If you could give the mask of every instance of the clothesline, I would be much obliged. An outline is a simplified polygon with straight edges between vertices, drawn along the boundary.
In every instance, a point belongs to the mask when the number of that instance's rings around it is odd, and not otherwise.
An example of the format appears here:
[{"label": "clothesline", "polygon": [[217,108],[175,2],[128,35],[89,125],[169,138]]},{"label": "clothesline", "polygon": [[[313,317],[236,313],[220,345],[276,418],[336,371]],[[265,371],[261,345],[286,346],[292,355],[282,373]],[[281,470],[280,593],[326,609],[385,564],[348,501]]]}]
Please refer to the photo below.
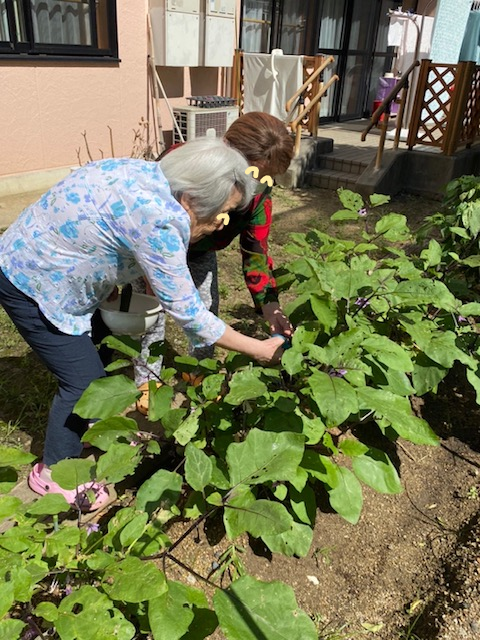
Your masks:
[{"label": "clothesline", "polygon": [[388,14],[390,21],[387,38],[388,46],[396,47],[396,57],[393,65],[392,72],[401,73],[408,69],[414,60],[427,57],[430,50],[434,18],[399,10],[390,10]]},{"label": "clothesline", "polygon": [[[411,20],[415,22],[416,20],[419,15],[415,13],[410,12],[406,12],[399,10],[392,10],[390,9],[387,14],[388,17],[391,18],[393,17],[397,19],[407,19]],[[480,4],[480,0],[479,0],[478,4]]]}]

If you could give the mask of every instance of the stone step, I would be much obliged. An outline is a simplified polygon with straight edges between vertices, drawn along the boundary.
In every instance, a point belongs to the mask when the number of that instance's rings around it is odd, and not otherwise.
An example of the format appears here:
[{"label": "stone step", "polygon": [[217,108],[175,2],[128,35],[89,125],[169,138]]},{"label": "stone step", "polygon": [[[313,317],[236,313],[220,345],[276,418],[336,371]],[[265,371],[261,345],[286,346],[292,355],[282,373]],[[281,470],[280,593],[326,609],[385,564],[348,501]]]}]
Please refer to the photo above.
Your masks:
[{"label": "stone step", "polygon": [[323,154],[317,158],[317,169],[336,171],[344,173],[350,173],[359,176],[367,168],[370,162],[362,159],[356,160],[336,155],[335,152],[331,154]]},{"label": "stone step", "polygon": [[323,155],[332,153],[334,149],[334,140],[331,138],[321,137],[315,138],[315,155],[317,160]]},{"label": "stone step", "polygon": [[356,191],[356,183],[359,175],[348,172],[332,170],[333,169],[315,169],[306,172],[306,182],[311,186],[328,189],[335,190],[341,187]]}]

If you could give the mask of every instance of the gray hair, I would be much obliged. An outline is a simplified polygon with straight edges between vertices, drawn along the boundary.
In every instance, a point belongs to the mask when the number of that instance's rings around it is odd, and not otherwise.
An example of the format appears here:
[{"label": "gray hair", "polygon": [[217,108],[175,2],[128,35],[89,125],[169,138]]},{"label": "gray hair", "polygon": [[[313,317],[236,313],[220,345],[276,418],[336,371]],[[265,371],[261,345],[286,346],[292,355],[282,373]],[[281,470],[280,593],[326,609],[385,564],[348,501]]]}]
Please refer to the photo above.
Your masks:
[{"label": "gray hair", "polygon": [[160,166],[170,186],[173,195],[179,201],[182,196],[188,199],[192,209],[199,219],[207,219],[219,213],[223,205],[231,196],[235,187],[241,193],[242,200],[238,208],[244,208],[249,204],[254,194],[256,183],[251,176],[245,173],[249,165],[243,155],[220,138],[202,137],[191,140],[167,153],[160,161]]}]

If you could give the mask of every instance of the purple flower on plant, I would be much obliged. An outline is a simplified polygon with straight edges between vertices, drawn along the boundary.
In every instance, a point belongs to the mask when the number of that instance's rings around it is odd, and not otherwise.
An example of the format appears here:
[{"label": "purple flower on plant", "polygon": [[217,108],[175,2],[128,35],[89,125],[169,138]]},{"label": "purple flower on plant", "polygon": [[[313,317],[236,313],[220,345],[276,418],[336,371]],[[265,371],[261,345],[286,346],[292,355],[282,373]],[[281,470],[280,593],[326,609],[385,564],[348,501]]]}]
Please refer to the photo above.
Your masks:
[{"label": "purple flower on plant", "polygon": [[73,591],[73,588],[69,585],[67,584],[65,588],[64,592],[66,596],[70,595]]},{"label": "purple flower on plant", "polygon": [[129,446],[136,447],[139,443],[137,441],[132,440],[129,444],[131,445]]},{"label": "purple flower on plant", "polygon": [[362,217],[366,216],[368,212],[367,213],[367,208],[363,207],[365,208],[362,208],[357,211],[358,215]]},{"label": "purple flower on plant", "polygon": [[94,532],[98,532],[100,527],[98,523],[87,523],[86,527],[87,535],[89,535]]},{"label": "purple flower on plant", "polygon": [[341,378],[343,377],[347,374],[348,370],[346,369],[336,369],[332,368],[329,372],[330,377],[337,377]]},{"label": "purple flower on plant", "polygon": [[366,298],[362,297],[358,297],[355,302],[355,305],[362,309],[369,305],[369,301]]},{"label": "purple flower on plant", "polygon": [[467,322],[467,318],[461,315],[458,315],[457,320],[459,323],[463,322]]}]

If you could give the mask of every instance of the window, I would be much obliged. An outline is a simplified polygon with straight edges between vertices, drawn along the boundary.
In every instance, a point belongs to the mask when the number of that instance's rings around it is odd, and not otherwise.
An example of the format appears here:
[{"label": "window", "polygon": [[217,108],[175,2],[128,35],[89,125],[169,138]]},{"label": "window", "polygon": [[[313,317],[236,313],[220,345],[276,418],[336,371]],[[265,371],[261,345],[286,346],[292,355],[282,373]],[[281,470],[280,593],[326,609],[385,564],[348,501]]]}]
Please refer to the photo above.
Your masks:
[{"label": "window", "polygon": [[267,53],[276,48],[281,48],[285,54],[303,54],[308,53],[310,32],[311,25],[315,23],[314,15],[315,8],[310,0],[242,0],[241,48],[246,52],[255,53]]},{"label": "window", "polygon": [[0,0],[0,54],[41,55],[103,57],[117,58],[118,54],[116,27],[116,0]]},{"label": "window", "polygon": [[303,54],[306,50],[306,39],[307,33],[306,26],[308,11],[308,2],[305,0],[284,0],[282,11],[281,31],[280,40],[280,48],[287,54]]},{"label": "window", "polygon": [[264,52],[270,50],[270,45],[273,11],[270,0],[244,0],[243,9],[242,49],[248,52]]}]

